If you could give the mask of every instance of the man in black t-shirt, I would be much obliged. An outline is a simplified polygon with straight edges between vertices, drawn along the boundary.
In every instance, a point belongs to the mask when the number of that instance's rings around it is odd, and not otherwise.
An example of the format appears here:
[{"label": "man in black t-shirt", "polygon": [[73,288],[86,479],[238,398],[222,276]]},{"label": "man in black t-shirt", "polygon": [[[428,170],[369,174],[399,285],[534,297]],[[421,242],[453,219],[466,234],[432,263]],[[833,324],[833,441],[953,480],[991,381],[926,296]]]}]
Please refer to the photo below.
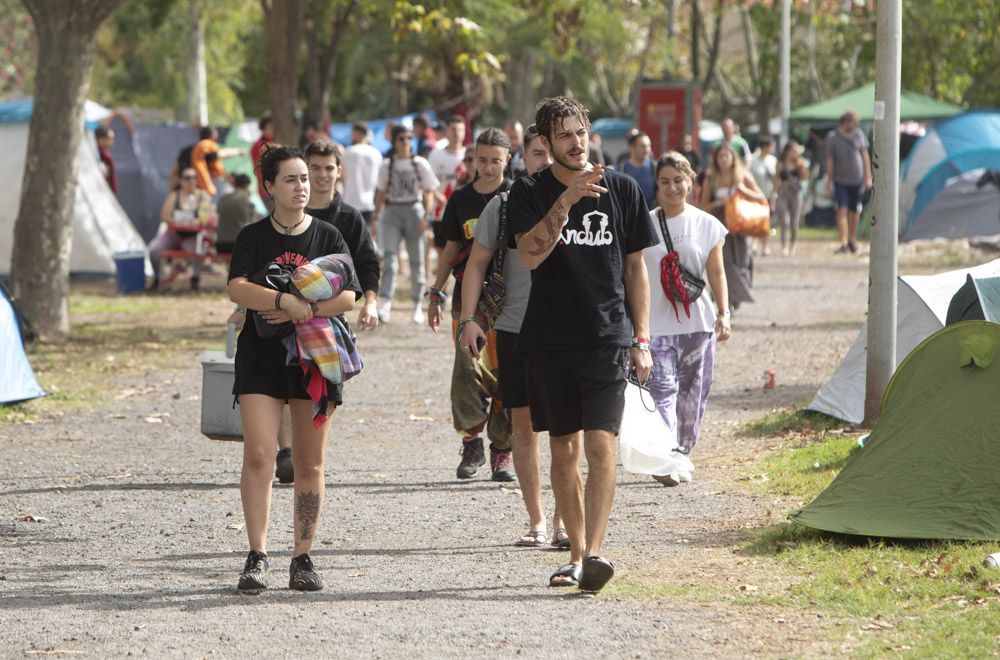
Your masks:
[{"label": "man in black t-shirt", "polygon": [[[436,333],[440,327],[443,306],[447,297],[443,289],[452,273],[456,278],[452,316],[456,347],[463,327],[468,323],[479,323],[488,331],[485,320],[474,316],[460,320],[461,302],[461,285],[467,260],[472,249],[474,230],[480,214],[495,194],[509,191],[510,181],[502,176],[510,157],[510,141],[501,129],[491,128],[482,132],[476,141],[475,154],[477,179],[455,190],[449,198],[442,217],[442,230],[447,241],[440,259],[435,284],[429,291],[428,324]],[[511,460],[512,427],[509,414],[502,406],[497,382],[498,366],[495,347],[495,334],[489,330],[486,348],[476,358],[463,350],[456,350],[450,393],[454,427],[463,437],[462,459],[456,471],[458,479],[473,478],[485,461],[483,441],[479,434],[485,429],[490,441],[491,472],[493,481],[511,481],[515,480]]]},{"label": "man in black t-shirt", "polygon": [[[550,433],[553,490],[571,542],[571,563],[559,568],[550,579],[550,586],[578,586],[585,591],[601,590],[614,573],[613,565],[600,555],[615,491],[615,440],[621,421],[627,372],[631,366],[640,382],[647,380],[652,365],[649,353],[649,284],[641,251],[658,242],[643,195],[632,178],[588,162],[590,124],[587,109],[572,99],[558,97],[541,101],[534,121],[555,162],[551,167],[515,182],[508,199],[513,241],[524,264],[532,270],[532,289],[516,349],[526,357],[533,429]],[[580,476],[581,430],[589,468],[585,499]]]}]

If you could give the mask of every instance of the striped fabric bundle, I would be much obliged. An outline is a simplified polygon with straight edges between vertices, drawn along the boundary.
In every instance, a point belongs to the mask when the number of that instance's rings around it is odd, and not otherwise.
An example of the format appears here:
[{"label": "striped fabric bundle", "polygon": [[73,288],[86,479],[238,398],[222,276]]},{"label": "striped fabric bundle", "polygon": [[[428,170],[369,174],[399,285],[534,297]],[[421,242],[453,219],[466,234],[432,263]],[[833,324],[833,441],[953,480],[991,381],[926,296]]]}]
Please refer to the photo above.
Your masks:
[{"label": "striped fabric bundle", "polygon": [[[364,365],[355,343],[355,338],[346,320],[341,317],[316,317],[307,322],[295,324],[295,333],[285,338],[285,345],[289,352],[289,360],[297,356],[305,377],[305,386],[313,403],[313,425],[318,428],[326,421],[327,384],[339,385],[361,372]],[[303,299],[319,302],[336,297],[355,279],[353,263],[348,255],[335,254],[320,257],[296,269],[292,277],[292,283]]]}]

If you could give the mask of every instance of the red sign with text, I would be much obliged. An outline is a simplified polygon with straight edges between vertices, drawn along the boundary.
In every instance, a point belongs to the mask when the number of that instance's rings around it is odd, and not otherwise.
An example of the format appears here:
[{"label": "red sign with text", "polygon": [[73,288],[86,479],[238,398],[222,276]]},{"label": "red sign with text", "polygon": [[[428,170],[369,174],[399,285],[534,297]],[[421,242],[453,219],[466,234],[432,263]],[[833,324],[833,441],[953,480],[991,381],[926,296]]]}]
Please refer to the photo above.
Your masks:
[{"label": "red sign with text", "polygon": [[667,150],[680,149],[684,134],[689,134],[693,137],[694,149],[698,148],[697,128],[701,118],[701,89],[686,84],[644,83],[639,86],[638,97],[638,114],[636,126],[649,135],[655,157]]}]

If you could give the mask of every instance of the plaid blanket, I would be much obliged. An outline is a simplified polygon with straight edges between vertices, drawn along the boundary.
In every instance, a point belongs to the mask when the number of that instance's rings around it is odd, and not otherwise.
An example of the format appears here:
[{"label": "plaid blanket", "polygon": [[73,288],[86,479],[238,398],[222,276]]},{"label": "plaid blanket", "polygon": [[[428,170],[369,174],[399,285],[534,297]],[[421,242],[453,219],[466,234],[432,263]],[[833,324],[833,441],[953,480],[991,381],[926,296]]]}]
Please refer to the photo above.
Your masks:
[{"label": "plaid blanket", "polygon": [[[364,364],[356,345],[356,338],[344,317],[316,317],[307,322],[295,324],[295,332],[284,338],[289,364],[297,357],[304,374],[306,389],[313,403],[313,425],[317,428],[325,422],[329,390],[328,385],[339,385],[361,372]],[[354,280],[354,267],[349,255],[334,254],[321,257],[297,268],[292,277],[293,286],[305,300],[320,301],[335,298]]]}]

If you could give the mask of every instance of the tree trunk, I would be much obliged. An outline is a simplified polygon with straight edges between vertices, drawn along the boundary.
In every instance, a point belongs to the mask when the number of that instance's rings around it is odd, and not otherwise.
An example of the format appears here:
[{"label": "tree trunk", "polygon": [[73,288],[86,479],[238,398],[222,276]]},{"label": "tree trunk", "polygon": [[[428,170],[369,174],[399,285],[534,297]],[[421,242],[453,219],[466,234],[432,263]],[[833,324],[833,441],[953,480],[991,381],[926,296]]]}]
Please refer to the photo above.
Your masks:
[{"label": "tree trunk", "polygon": [[330,38],[324,48],[320,44],[321,26],[315,23],[307,27],[306,36],[308,57],[307,66],[307,98],[306,119],[320,125],[327,119],[332,87],[337,66],[340,47],[345,31],[353,13],[357,6],[359,0],[350,0],[340,13],[336,15],[331,26]]},{"label": "tree trunk", "polygon": [[[710,41],[711,45],[707,67],[702,84],[703,95],[709,90],[715,78],[721,43],[721,36],[724,6],[724,0],[717,0],[715,11],[715,24],[713,34]],[[702,26],[704,27],[704,21],[699,21]]]},{"label": "tree trunk", "polygon": [[267,54],[268,92],[269,104],[274,123],[275,138],[278,143],[297,147],[299,138],[299,128],[296,117],[299,77],[299,57],[303,18],[303,0],[261,0],[265,18]]},{"label": "tree trunk", "polygon": [[82,133],[83,111],[95,55],[97,31],[123,0],[79,0],[69,3],[58,0],[22,0],[32,17],[38,39],[38,61],[20,205],[15,225],[11,270],[11,285],[22,311],[42,340],[61,340],[69,335],[68,293],[69,289],[69,261],[72,236],[72,216],[78,176],[77,157]]},{"label": "tree trunk", "polygon": [[526,126],[534,122],[535,105],[537,101],[537,94],[533,79],[537,57],[536,50],[525,48],[512,56],[511,73],[507,78],[507,108],[506,117],[520,120]]},{"label": "tree trunk", "polygon": [[205,40],[204,7],[203,0],[189,0],[188,26],[189,44],[189,55],[187,79],[186,120],[190,123],[205,127],[208,123],[207,88],[207,79],[205,55]]}]

